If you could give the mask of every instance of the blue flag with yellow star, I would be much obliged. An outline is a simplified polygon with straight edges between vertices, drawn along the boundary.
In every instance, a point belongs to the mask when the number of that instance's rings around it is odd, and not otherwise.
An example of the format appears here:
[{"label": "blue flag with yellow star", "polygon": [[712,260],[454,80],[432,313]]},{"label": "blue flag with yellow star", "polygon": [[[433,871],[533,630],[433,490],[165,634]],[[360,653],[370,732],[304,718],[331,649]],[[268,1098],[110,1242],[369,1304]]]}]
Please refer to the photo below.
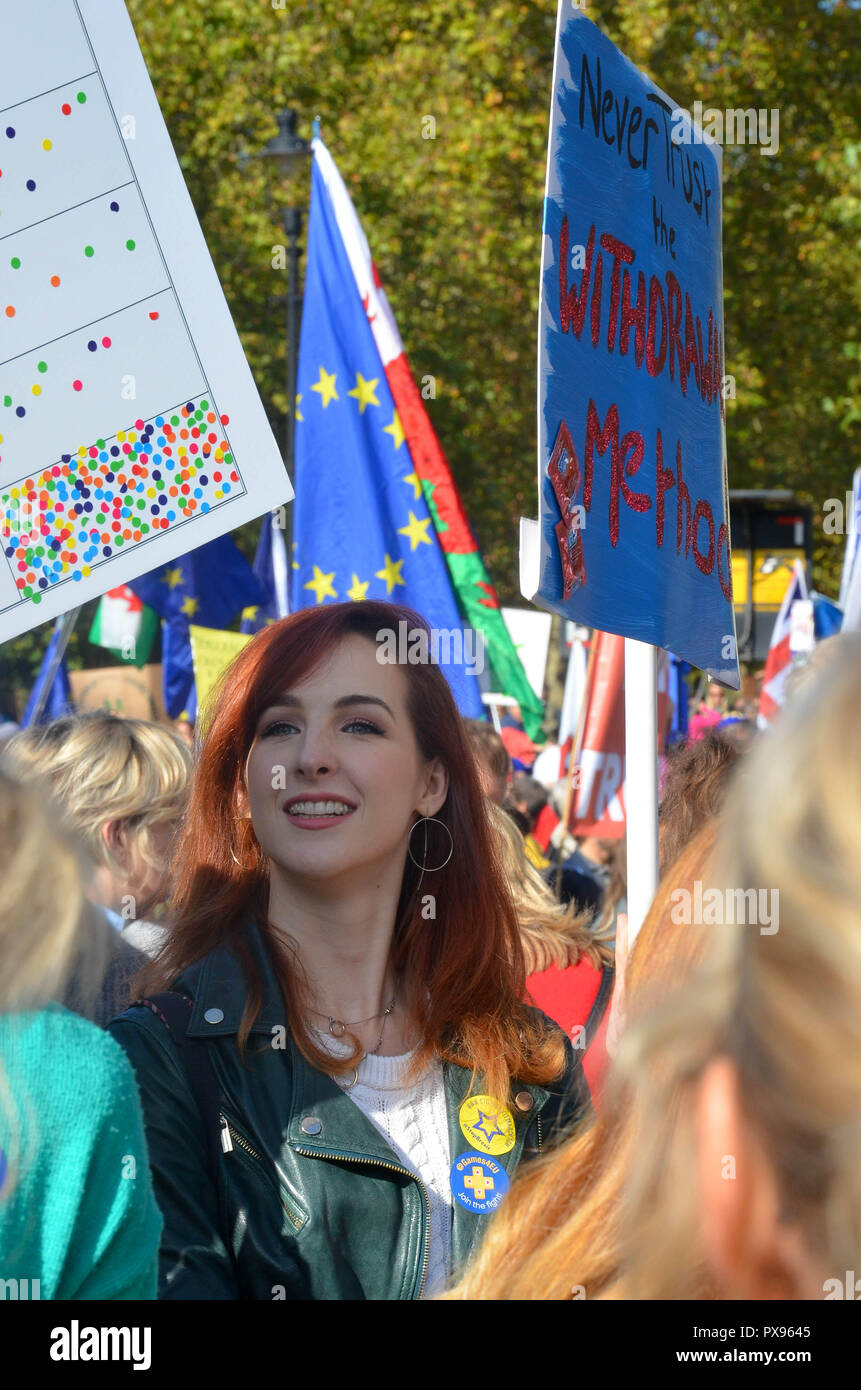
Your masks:
[{"label": "blue flag with yellow star", "polygon": [[129,587],[163,619],[162,642],[163,693],[166,710],[172,719],[184,713],[193,723],[197,708],[189,629],[189,624],[224,630],[243,608],[266,603],[266,594],[248,562],[228,535],[223,535],[164,566],[130,582]]},{"label": "blue flag with yellow star", "polygon": [[[307,267],[297,381],[294,525],[291,609],[344,600],[384,599],[414,608],[439,632],[463,632],[463,623],[420,483],[413,468],[374,335],[351,268],[331,200],[315,158],[308,234]],[[440,643],[440,661],[462,715],[481,718],[484,713],[475,663],[453,659],[469,650],[469,643]]]}]

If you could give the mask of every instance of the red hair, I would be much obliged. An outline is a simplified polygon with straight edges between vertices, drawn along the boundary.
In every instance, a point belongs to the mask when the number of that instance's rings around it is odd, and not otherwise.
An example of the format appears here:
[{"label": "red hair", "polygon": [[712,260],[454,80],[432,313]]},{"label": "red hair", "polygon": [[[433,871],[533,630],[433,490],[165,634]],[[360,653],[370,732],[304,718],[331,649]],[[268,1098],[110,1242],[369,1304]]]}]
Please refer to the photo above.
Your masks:
[{"label": "red hair", "polygon": [[[446,802],[435,815],[449,830],[453,849],[449,862],[429,879],[441,911],[433,921],[421,917],[421,891],[429,892],[428,882],[407,857],[392,941],[392,964],[412,1000],[421,1036],[417,1067],[434,1054],[480,1073],[492,1094],[507,1096],[512,1077],[541,1084],[557,1078],[565,1067],[562,1034],[550,1032],[524,1004],[525,969],[516,916],[495,846],[466,731],[445,676],[436,664],[404,664],[408,709],[420,754],[427,760],[438,758],[449,772]],[[243,921],[254,914],[266,941],[283,994],[291,1031],[299,1051],[320,1071],[350,1070],[358,1056],[339,1064],[316,1044],[305,1022],[304,981],[296,953],[284,950],[267,919],[268,864],[246,821],[238,822],[236,808],[246,762],[261,715],[306,677],[351,633],[376,642],[379,630],[429,629],[424,619],[410,609],[374,600],[304,609],[260,631],[223,675],[193,778],[188,811],[175,856],[171,930],[164,947],[144,978],[149,989],[168,987],[182,971],[224,941],[234,947],[248,974],[249,994],[238,1039],[242,1048],[261,1004],[261,984],[242,933]],[[429,847],[429,862],[448,853],[449,838],[437,830],[445,843]]]}]

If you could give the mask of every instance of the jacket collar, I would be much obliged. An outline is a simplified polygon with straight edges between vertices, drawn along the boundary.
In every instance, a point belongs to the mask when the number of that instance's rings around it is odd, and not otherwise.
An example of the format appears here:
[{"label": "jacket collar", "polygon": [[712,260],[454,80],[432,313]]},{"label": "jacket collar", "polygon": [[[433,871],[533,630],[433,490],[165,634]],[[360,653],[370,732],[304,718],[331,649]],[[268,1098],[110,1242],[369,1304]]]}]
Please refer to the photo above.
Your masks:
[{"label": "jacket collar", "polygon": [[[194,1002],[186,1036],[192,1038],[213,1038],[237,1034],[247,1000],[249,988],[244,966],[231,942],[223,942],[214,948],[204,959],[188,969],[175,983],[174,988],[191,993]],[[286,1026],[286,1012],[275,974],[261,931],[253,919],[248,919],[241,929],[257,968],[262,992],[261,1007],[251,1029],[252,1034],[272,1034],[275,1028]]]}]

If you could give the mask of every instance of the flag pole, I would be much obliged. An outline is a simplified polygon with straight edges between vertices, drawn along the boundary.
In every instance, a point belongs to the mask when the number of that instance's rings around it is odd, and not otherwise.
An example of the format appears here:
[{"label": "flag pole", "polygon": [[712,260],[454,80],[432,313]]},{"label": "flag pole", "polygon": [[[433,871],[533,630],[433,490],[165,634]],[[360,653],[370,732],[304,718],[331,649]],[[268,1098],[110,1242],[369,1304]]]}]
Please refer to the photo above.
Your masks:
[{"label": "flag pole", "polygon": [[29,721],[31,725],[37,725],[45,708],[53,683],[65,654],[67,646],[81,610],[80,606],[72,609],[62,616],[57,625],[58,639],[50,662],[41,685]]},{"label": "flag pole", "polygon": [[655,646],[625,637],[625,700],[627,859],[628,944],[632,944],[652,903],[658,883],[658,774],[657,741],[657,653]]},{"label": "flag pole", "polygon": [[[572,740],[562,821],[564,828],[563,839],[569,830],[569,822],[573,792],[574,775],[578,762],[590,689],[590,685],[597,646],[597,635],[593,628],[591,638],[583,689],[575,731]],[[558,898],[561,888],[562,866],[561,842],[555,881],[555,891]],[[573,645],[569,661],[573,659]]]}]

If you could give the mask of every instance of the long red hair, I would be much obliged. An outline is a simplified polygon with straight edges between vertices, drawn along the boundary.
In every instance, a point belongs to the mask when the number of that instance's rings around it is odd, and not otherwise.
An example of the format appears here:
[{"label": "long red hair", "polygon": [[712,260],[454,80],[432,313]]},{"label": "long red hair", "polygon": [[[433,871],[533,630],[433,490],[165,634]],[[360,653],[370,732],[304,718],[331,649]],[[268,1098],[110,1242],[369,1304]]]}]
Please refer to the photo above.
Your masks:
[{"label": "long red hair", "polygon": [[[512,1078],[540,1083],[559,1077],[565,1061],[561,1034],[549,1032],[524,1004],[525,968],[515,912],[496,849],[467,736],[445,676],[435,664],[404,664],[410,715],[419,750],[426,760],[438,758],[449,772],[448,794],[436,816],[449,830],[453,851],[446,866],[423,878],[407,856],[392,942],[392,967],[407,988],[421,1036],[416,1066],[435,1055],[474,1070],[494,1095],[507,1096]],[[429,629],[424,619],[410,609],[374,600],[304,609],[262,630],[240,653],[222,677],[193,777],[189,805],[175,857],[170,936],[143,978],[145,989],[166,988],[188,967],[224,941],[232,945],[245,969],[250,989],[238,1040],[243,1048],[261,1001],[261,984],[242,933],[243,922],[254,915],[266,941],[283,994],[291,1033],[298,1048],[312,1065],[323,1071],[350,1070],[356,1058],[338,1063],[316,1043],[307,1024],[303,973],[296,952],[286,951],[268,921],[268,864],[247,822],[237,820],[237,800],[260,716],[306,677],[351,633],[376,641],[379,630]],[[422,894],[433,891],[439,911],[434,920],[421,916]],[[447,854],[448,836],[443,836],[438,861]]]}]

